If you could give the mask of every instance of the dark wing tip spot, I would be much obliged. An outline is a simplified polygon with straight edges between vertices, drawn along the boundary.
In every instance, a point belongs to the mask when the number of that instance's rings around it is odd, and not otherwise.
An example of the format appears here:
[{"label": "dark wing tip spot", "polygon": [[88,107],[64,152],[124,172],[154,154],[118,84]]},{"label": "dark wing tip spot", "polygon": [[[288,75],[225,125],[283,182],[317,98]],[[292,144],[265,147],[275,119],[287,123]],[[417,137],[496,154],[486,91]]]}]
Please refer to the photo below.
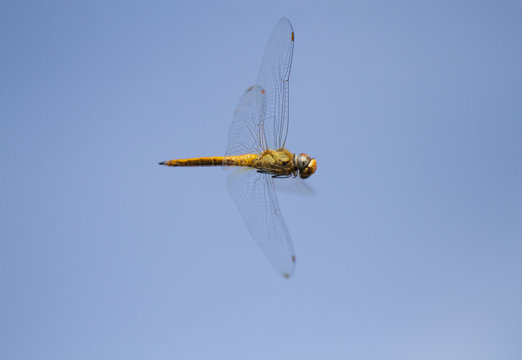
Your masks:
[{"label": "dark wing tip spot", "polygon": [[292,32],[291,35],[291,41],[294,41],[294,32]]}]

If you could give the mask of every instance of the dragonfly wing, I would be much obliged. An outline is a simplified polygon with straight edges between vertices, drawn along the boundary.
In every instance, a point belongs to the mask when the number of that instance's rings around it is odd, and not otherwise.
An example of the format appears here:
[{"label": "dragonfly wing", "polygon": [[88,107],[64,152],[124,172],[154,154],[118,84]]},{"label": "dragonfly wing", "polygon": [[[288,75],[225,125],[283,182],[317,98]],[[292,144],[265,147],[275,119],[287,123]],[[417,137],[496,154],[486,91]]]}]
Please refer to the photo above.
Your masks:
[{"label": "dragonfly wing", "polygon": [[239,155],[251,153],[262,153],[266,148],[266,142],[263,124],[266,110],[266,97],[265,92],[260,86],[252,86],[243,94],[235,111],[232,122],[229,129],[228,143],[226,152],[226,156]]},{"label": "dragonfly wing", "polygon": [[274,181],[270,175],[260,174],[253,169],[241,168],[231,173],[227,181],[227,186],[231,196],[236,204],[252,237],[262,249],[267,259],[280,274],[288,278],[293,274],[295,265],[295,255],[290,234],[279,208],[274,187]]},{"label": "dragonfly wing", "polygon": [[[241,98],[230,126],[226,156],[238,155],[250,153],[261,153],[267,149],[279,149],[284,147],[288,129],[288,82],[293,52],[293,30],[289,21],[284,18],[277,23],[269,40],[258,76],[257,85],[248,89]],[[295,264],[295,255],[290,234],[280,211],[271,175],[259,173],[252,169],[239,168],[228,177],[227,187],[243,218],[249,232],[264,252],[268,260],[279,273],[289,278],[293,273]]]},{"label": "dragonfly wing", "polygon": [[284,147],[286,140],[288,130],[289,112],[289,79],[293,55],[294,39],[293,27],[288,19],[282,18],[276,25],[273,31],[266,47],[262,63],[258,74],[257,85],[266,91],[266,112],[264,124],[268,147],[276,150]]}]

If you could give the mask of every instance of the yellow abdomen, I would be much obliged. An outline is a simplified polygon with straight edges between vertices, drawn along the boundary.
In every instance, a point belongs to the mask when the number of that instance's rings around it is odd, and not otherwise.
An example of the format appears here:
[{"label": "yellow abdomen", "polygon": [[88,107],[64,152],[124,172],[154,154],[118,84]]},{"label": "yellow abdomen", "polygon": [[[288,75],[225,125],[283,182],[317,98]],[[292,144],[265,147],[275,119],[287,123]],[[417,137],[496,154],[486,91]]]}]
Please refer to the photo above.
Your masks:
[{"label": "yellow abdomen", "polygon": [[244,155],[230,156],[226,156],[203,157],[183,159],[178,159],[170,160],[159,163],[160,165],[173,166],[171,167],[182,166],[251,166],[253,162],[259,155],[253,154],[246,154]]}]

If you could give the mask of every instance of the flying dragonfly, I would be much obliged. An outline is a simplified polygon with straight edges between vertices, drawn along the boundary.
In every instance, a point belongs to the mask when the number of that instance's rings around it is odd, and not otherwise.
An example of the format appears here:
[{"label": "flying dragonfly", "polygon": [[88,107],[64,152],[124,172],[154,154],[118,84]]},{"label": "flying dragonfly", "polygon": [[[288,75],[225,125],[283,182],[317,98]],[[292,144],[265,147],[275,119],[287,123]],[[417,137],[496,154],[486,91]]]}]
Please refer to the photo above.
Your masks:
[{"label": "flying dragonfly", "polygon": [[294,154],[285,148],[289,121],[289,77],[293,58],[294,36],[293,27],[288,19],[282,18],[276,25],[269,39],[255,85],[248,88],[241,98],[234,115],[229,131],[227,151],[224,156],[218,156],[168,160],[158,164],[174,167],[183,166],[215,166],[238,167],[227,179],[227,188],[241,214],[251,236],[259,245],[270,263],[283,277],[290,278],[294,271],[296,258],[291,237],[279,207],[274,186],[274,179],[294,177],[307,178],[316,171],[317,161],[304,153]]}]

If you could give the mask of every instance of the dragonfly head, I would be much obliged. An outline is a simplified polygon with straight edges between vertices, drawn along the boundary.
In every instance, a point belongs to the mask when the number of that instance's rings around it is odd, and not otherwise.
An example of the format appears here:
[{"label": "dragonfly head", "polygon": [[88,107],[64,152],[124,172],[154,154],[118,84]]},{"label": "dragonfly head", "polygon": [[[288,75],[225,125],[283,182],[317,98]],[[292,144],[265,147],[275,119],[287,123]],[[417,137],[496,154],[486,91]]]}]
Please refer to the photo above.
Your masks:
[{"label": "dragonfly head", "polygon": [[305,179],[312,175],[316,170],[317,166],[316,160],[312,158],[309,155],[302,153],[299,154],[294,156],[294,161],[297,168],[299,172],[299,176],[303,179]]}]

